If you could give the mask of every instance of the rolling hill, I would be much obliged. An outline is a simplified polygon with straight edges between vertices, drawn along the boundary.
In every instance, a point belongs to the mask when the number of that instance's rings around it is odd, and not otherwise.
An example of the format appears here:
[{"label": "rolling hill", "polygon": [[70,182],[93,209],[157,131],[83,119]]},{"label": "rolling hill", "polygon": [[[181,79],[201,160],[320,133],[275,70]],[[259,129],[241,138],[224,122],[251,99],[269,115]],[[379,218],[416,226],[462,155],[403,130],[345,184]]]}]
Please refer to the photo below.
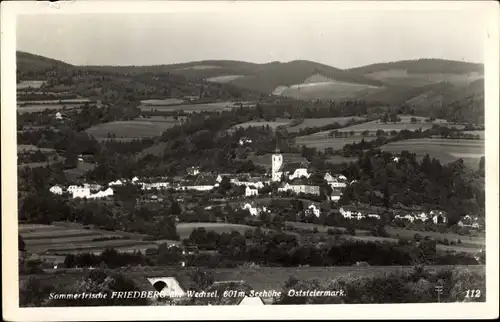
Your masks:
[{"label": "rolling hill", "polygon": [[412,86],[420,86],[443,82],[447,82],[459,85],[466,85],[484,77],[484,65],[480,64],[440,59],[420,59],[416,60],[407,60],[394,62],[374,64],[350,69],[348,70],[372,79],[381,81],[388,85],[394,85],[399,86],[403,85]]},{"label": "rolling hill", "polygon": [[178,77],[177,82],[194,89],[182,93],[191,92],[195,95],[199,93],[199,86],[202,81],[215,92],[224,87],[229,92],[245,91],[255,97],[262,94],[290,97],[299,100],[363,100],[386,106],[400,107],[406,105],[409,109],[440,118],[470,118],[474,122],[482,122],[484,118],[484,66],[480,64],[438,59],[423,59],[374,64],[345,70],[306,60],[297,60],[289,62],[273,62],[262,64],[230,60],[207,60],[174,64],[143,66],[73,66],[63,62],[40,56],[18,51],[18,76],[38,76],[31,79],[40,78],[48,70],[66,71],[65,75],[71,75],[72,70],[83,70],[101,74],[132,77],[137,81],[144,82],[153,75],[162,76],[160,83],[156,82],[155,87],[167,79]]}]

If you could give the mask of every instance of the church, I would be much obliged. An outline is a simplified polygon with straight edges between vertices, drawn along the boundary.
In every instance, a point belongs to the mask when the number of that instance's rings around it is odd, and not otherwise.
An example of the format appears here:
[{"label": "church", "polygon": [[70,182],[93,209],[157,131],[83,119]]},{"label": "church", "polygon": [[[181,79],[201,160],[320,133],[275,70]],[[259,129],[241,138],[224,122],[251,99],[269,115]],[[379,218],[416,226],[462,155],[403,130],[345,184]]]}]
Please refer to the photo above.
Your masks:
[{"label": "church", "polygon": [[284,162],[283,157],[278,148],[276,148],[275,152],[272,156],[272,162],[271,166],[272,170],[272,181],[276,182],[280,182],[283,176],[287,176],[289,180],[292,180],[303,177],[308,178],[312,175],[308,172],[308,168],[309,164],[305,161],[301,162]]}]

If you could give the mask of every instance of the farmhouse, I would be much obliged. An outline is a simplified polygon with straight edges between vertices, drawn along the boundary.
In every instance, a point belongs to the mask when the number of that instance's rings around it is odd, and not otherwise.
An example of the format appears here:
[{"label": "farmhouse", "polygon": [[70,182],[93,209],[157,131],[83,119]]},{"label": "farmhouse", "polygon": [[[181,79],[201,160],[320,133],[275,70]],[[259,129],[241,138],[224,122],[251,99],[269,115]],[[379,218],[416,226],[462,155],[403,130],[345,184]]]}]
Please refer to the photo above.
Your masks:
[{"label": "farmhouse", "polygon": [[313,215],[317,217],[319,217],[321,212],[320,211],[320,207],[314,204],[312,204],[305,210],[305,214],[308,215]]},{"label": "farmhouse", "polygon": [[264,206],[261,207],[253,202],[246,202],[248,203],[244,203],[241,207],[241,209],[248,210],[252,216],[256,216],[260,214],[262,212],[271,212]]},{"label": "farmhouse", "polygon": [[463,227],[473,228],[478,229],[482,227],[483,226],[478,217],[473,217],[469,215],[465,215],[458,223],[458,226]]},{"label": "farmhouse", "polygon": [[333,190],[331,195],[330,197],[331,201],[336,202],[338,202],[339,201],[341,196],[342,196],[342,192],[341,192],[337,190]]},{"label": "farmhouse", "polygon": [[245,196],[247,197],[252,196],[256,196],[258,195],[258,191],[257,187],[256,187],[252,185],[247,185],[245,191]]},{"label": "farmhouse", "polygon": [[56,185],[52,187],[49,190],[50,192],[54,194],[61,195],[63,194],[63,190],[60,186]]}]

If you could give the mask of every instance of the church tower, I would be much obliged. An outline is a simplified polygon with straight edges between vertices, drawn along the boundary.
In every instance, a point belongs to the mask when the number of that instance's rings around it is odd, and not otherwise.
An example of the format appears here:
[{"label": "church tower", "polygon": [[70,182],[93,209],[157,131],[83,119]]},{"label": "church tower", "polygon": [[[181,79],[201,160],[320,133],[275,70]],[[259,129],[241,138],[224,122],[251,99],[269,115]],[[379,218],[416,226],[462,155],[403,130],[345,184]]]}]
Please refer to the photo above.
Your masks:
[{"label": "church tower", "polygon": [[280,181],[282,172],[281,173],[281,168],[283,164],[283,157],[278,148],[276,148],[275,152],[272,156],[272,181]]}]

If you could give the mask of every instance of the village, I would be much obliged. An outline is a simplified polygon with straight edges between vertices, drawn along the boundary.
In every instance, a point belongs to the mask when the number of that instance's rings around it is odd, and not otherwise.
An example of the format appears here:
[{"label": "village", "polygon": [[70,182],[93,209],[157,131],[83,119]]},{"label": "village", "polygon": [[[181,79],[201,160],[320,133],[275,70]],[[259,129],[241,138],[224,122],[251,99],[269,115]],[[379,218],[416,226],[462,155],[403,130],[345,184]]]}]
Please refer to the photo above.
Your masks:
[{"label": "village", "polygon": [[[138,187],[147,194],[150,202],[162,201],[161,191],[173,193],[194,191],[203,192],[209,192],[220,186],[226,179],[231,186],[240,188],[241,194],[231,197],[232,201],[238,200],[240,209],[247,210],[252,217],[258,216],[262,213],[271,213],[270,209],[264,205],[259,204],[259,198],[280,198],[280,196],[314,196],[316,200],[323,188],[309,180],[314,173],[310,173],[308,162],[286,162],[277,148],[271,159],[271,172],[264,175],[255,176],[251,173],[233,174],[220,174],[208,172],[203,172],[196,166],[186,168],[186,175],[182,177],[169,178],[165,177],[157,178],[140,178],[136,176],[130,179],[120,178],[103,185],[95,183],[82,183],[78,185],[70,185],[66,187],[55,185],[49,189],[53,194],[67,196],[73,199],[107,199],[113,197],[116,189],[130,184]],[[381,221],[382,212],[366,205],[337,205],[343,191],[348,185],[355,184],[355,180],[350,181],[344,174],[332,174],[328,172],[321,174],[325,184],[332,189],[326,201],[337,207],[340,214],[344,219],[355,220],[372,219]],[[431,210],[427,211],[418,209],[407,210],[393,209],[391,217],[393,221],[405,221],[409,223],[431,221],[435,224],[446,224],[448,220],[446,212],[441,210]],[[482,228],[478,216],[466,215],[458,222],[458,226],[476,229]],[[304,214],[320,217],[321,213],[320,201],[310,201],[305,207]],[[217,205],[205,206],[205,210],[210,210]],[[395,157],[392,162],[398,162],[399,158]],[[239,142],[245,142],[244,138]]]}]

